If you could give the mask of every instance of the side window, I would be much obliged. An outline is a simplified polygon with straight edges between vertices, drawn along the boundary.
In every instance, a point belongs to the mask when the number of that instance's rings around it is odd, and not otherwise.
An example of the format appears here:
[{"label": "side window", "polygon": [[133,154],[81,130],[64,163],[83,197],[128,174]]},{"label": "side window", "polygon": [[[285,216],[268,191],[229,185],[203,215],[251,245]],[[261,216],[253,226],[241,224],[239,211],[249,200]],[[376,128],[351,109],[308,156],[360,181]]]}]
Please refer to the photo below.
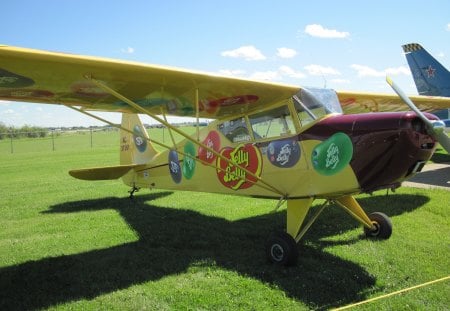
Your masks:
[{"label": "side window", "polygon": [[218,130],[232,142],[240,142],[249,141],[251,138],[247,126],[246,122],[244,117],[242,117],[237,119],[231,120],[218,125]]},{"label": "side window", "polygon": [[[298,103],[294,101],[294,106],[297,112],[301,125],[304,126],[314,121],[315,119]],[[308,110],[316,117],[314,118],[320,118],[327,114],[327,113],[324,107],[320,106],[318,107],[314,107]]]},{"label": "side window", "polygon": [[289,110],[288,105],[271,110],[262,112],[257,114],[251,115],[249,117],[255,139],[260,139],[284,136],[291,134],[295,132],[295,128]]}]

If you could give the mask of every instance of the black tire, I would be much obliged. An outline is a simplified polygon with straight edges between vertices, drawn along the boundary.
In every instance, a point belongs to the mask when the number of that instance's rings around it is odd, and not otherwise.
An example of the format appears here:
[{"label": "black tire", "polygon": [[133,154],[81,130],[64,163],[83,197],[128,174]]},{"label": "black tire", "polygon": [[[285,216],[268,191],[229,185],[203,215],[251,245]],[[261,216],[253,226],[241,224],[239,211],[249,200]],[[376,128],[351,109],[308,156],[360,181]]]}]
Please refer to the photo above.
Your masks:
[{"label": "black tire", "polygon": [[284,232],[274,232],[268,239],[266,243],[266,253],[269,261],[275,264],[281,265],[288,266],[296,264],[298,257],[298,252],[297,245],[294,239],[288,234]]},{"label": "black tire", "polygon": [[364,230],[366,237],[373,238],[383,239],[387,239],[391,236],[392,232],[392,223],[389,217],[383,213],[379,212],[376,212],[369,215],[369,219],[371,220],[375,227],[375,229],[371,229],[364,227]]}]

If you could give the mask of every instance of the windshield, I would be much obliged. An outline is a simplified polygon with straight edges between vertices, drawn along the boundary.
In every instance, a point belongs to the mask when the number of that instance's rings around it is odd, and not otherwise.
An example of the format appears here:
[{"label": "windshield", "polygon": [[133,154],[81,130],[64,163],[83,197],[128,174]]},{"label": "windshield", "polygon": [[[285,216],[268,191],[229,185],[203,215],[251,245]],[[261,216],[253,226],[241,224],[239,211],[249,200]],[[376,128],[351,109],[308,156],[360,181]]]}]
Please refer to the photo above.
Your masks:
[{"label": "windshield", "polygon": [[310,88],[306,89],[301,89],[297,94],[293,96],[294,101],[294,105],[299,117],[299,119],[302,125],[303,126],[330,113],[342,113],[342,108],[340,104],[339,100],[335,91],[331,89],[323,89]]}]

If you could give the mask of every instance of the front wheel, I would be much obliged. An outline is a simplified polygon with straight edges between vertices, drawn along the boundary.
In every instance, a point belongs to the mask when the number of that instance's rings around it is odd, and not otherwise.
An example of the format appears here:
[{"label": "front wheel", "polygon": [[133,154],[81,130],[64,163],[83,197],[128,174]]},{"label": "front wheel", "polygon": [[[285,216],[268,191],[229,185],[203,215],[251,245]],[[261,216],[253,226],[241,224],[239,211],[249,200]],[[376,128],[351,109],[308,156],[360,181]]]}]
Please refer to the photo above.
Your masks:
[{"label": "front wheel", "polygon": [[392,223],[389,217],[383,213],[379,212],[376,212],[369,215],[368,215],[370,220],[371,220],[374,227],[372,228],[368,228],[364,227],[364,231],[367,238],[368,237],[382,239],[387,239],[391,236],[392,232]]},{"label": "front wheel", "polygon": [[298,254],[297,245],[294,239],[288,234],[284,232],[276,232],[271,235],[267,241],[266,246],[266,253],[268,258],[270,262],[277,264],[286,266],[293,265],[297,262]]}]

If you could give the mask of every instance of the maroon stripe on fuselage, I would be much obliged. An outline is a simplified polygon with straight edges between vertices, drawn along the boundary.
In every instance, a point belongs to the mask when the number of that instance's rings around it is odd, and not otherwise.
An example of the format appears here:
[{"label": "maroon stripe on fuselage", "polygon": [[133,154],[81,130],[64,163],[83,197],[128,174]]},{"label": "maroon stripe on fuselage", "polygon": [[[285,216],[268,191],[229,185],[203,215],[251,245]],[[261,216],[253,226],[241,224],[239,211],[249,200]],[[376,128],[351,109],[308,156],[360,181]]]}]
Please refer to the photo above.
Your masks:
[{"label": "maroon stripe on fuselage", "polygon": [[[346,133],[351,138],[353,145],[353,156],[350,164],[356,175],[362,191],[367,192],[379,189],[395,187],[410,175],[413,167],[420,161],[427,161],[434,152],[435,142],[426,132],[423,122],[412,112],[403,112],[389,113],[374,113],[332,116],[323,120],[299,135],[299,140],[325,140],[336,132]],[[429,119],[437,119],[432,114],[426,114]]]}]

